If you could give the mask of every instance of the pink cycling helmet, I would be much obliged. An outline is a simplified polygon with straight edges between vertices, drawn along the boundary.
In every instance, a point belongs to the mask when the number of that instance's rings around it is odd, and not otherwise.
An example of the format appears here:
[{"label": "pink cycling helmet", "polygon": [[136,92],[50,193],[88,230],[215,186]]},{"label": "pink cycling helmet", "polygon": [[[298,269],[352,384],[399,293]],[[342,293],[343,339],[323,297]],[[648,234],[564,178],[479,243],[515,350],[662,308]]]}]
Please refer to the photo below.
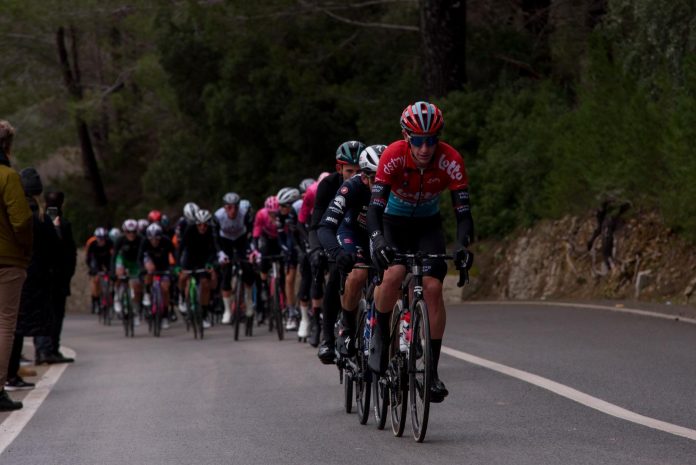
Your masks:
[{"label": "pink cycling helmet", "polygon": [[267,211],[272,212],[277,212],[279,209],[279,204],[276,196],[271,196],[267,197],[264,203],[264,207]]}]

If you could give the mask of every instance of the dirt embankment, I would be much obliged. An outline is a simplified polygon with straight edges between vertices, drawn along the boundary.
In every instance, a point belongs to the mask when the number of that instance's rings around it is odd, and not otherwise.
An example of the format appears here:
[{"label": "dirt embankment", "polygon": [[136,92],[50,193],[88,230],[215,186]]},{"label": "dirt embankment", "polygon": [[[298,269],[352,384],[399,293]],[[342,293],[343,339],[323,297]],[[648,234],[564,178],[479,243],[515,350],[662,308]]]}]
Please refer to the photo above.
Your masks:
[{"label": "dirt embankment", "polygon": [[580,217],[568,216],[556,221],[543,221],[531,228],[517,232],[501,242],[483,242],[476,245],[476,267],[471,285],[462,292],[466,299],[548,299],[596,300],[611,299],[671,302],[685,305],[696,298],[696,249],[666,227],[656,213],[649,212],[623,217],[624,212],[613,210],[602,216],[596,212]]}]

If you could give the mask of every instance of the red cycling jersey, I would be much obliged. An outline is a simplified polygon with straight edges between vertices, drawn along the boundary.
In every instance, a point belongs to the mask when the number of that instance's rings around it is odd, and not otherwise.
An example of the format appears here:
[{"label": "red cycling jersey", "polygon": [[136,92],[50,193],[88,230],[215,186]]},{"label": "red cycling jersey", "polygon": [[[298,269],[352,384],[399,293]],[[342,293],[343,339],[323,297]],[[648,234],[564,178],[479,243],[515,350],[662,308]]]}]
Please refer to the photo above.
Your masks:
[{"label": "red cycling jersey", "polygon": [[391,189],[385,211],[386,214],[397,216],[422,217],[432,216],[439,211],[439,197],[442,191],[449,189],[453,191],[468,188],[468,177],[462,157],[454,148],[443,142],[439,142],[429,165],[424,170],[417,167],[412,157],[408,143],[404,140],[399,140],[389,145],[380,158],[376,178],[376,183],[389,185]]}]

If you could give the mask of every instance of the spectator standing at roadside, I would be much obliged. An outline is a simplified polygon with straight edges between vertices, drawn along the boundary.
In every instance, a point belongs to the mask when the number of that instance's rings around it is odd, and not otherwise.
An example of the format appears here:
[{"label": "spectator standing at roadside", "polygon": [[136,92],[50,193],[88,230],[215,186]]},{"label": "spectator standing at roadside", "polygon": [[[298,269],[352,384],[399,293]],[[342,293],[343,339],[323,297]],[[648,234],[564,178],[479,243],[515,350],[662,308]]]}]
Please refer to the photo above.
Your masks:
[{"label": "spectator standing at roadside", "polygon": [[10,167],[10,157],[15,130],[7,121],[0,120],[0,411],[16,410],[22,408],[22,403],[11,400],[4,389],[7,378],[7,372],[14,336],[20,301],[21,292],[30,258],[32,247],[32,214],[27,203],[18,173]]},{"label": "spectator standing at roadside", "polygon": [[50,289],[51,321],[50,332],[49,336],[35,336],[34,341],[37,354],[50,354],[52,362],[59,363],[72,363],[74,359],[66,357],[60,352],[60,336],[65,315],[67,298],[70,294],[70,284],[76,268],[76,246],[73,235],[71,224],[63,215],[64,192],[51,191],[44,194],[46,214],[53,224],[58,240],[58,254]]},{"label": "spectator standing at roadside", "polygon": [[[25,168],[20,173],[21,180],[28,203],[33,215],[33,244],[31,257],[27,271],[27,276],[22,289],[20,301],[20,307],[5,388],[7,390],[17,390],[30,389],[34,387],[33,383],[27,382],[20,377],[18,373],[24,337],[39,336],[49,336],[51,326],[50,289],[57,260],[58,241],[54,226],[39,205],[38,198],[42,191],[43,187],[39,174],[34,168]],[[58,363],[57,359],[49,353],[37,352],[35,364]]]}]

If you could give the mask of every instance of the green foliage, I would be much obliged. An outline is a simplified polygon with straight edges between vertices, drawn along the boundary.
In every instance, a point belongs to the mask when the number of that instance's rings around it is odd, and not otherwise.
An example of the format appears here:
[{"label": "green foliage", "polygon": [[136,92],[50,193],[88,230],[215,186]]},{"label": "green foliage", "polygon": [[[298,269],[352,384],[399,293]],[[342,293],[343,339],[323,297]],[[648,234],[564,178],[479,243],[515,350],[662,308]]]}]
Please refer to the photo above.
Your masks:
[{"label": "green foliage", "polygon": [[[85,178],[73,174],[61,181],[78,234],[85,235],[97,225],[143,214],[153,206],[175,213],[188,200],[214,209],[224,191],[234,190],[258,204],[266,196],[305,177],[332,170],[335,148],[347,138],[386,144],[399,138],[398,116],[407,103],[429,97],[422,94],[422,42],[417,32],[389,29],[355,27],[295,0],[206,2],[132,1],[126,6],[119,0],[47,0],[41,3],[4,0],[0,17],[0,38],[5,46],[0,58],[0,114],[19,129],[14,157],[21,167],[77,150],[74,116],[78,111],[88,119],[111,205],[95,210]],[[468,47],[468,84],[437,102],[446,114],[443,139],[462,152],[469,176],[473,212],[478,237],[501,236],[540,219],[587,210],[610,196],[631,200],[636,207],[658,208],[672,227],[696,241],[696,162],[691,145],[696,136],[696,11],[693,2],[682,0],[608,0],[607,13],[593,32],[575,20],[587,14],[587,3],[563,5],[566,22],[546,23],[539,10],[531,28],[517,2],[469,2]],[[363,22],[416,26],[420,20],[418,2],[360,2],[352,8],[333,2],[334,13]],[[77,29],[85,98],[78,103],[69,99],[56,55],[54,34],[59,26]],[[449,240],[455,236],[448,193],[441,202]],[[556,80],[562,67],[572,69],[561,84]],[[573,46],[568,50],[562,41],[570,37]]]}]

